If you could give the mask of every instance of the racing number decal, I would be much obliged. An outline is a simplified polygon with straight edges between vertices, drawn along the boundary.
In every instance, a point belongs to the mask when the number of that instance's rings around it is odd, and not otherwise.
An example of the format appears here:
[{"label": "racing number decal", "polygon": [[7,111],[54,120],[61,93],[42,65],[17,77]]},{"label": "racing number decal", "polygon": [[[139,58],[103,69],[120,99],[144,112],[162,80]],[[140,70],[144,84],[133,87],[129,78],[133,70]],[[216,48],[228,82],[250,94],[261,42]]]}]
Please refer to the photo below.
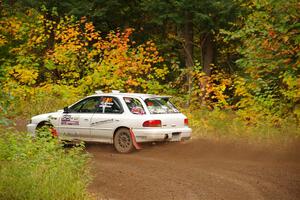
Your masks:
[{"label": "racing number decal", "polygon": [[112,107],[114,103],[113,102],[113,98],[109,97],[103,97],[101,100],[101,101],[99,105],[100,109],[101,107],[101,112],[104,113],[105,113],[105,109],[107,108],[111,108]]}]

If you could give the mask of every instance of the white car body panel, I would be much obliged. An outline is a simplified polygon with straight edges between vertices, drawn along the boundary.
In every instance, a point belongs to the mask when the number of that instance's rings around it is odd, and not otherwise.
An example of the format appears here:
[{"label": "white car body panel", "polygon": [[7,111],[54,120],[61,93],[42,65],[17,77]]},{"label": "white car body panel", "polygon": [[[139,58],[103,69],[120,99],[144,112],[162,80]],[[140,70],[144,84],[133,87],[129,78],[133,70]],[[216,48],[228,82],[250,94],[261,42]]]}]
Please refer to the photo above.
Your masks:
[{"label": "white car body panel", "polygon": [[[112,143],[114,131],[119,127],[124,126],[125,122],[128,117],[126,114],[122,113],[123,114],[102,114],[94,115],[94,116],[91,123],[91,129],[90,136],[92,139],[101,138],[109,143]],[[127,121],[128,125],[130,124]]]},{"label": "white car body panel", "polygon": [[[147,104],[143,101],[148,98],[160,98],[160,96],[146,94],[126,93],[103,93],[89,96],[68,107],[70,108],[83,100],[90,98],[112,97],[117,98],[122,108],[123,113],[101,113],[97,112],[93,113],[65,113],[61,110],[51,113],[43,114],[32,117],[31,123],[27,125],[27,130],[34,135],[37,128],[44,122],[48,122],[52,124],[59,134],[59,137],[63,139],[74,140],[92,141],[108,143],[113,143],[114,132],[121,127],[132,129],[137,142],[142,142],[161,141],[165,140],[170,141],[178,141],[190,138],[192,130],[186,125],[184,123],[186,116],[181,113],[151,114],[146,105]],[[134,114],[130,111],[123,98],[124,97],[139,99],[146,114]],[[148,120],[161,120],[161,127],[143,127],[143,123]]]},{"label": "white car body panel", "polygon": [[[59,132],[61,133],[65,133],[65,137],[75,138],[79,139],[81,138],[88,137],[89,134],[88,131],[90,128],[90,124],[93,114],[85,113],[66,113],[68,114],[63,114],[59,119],[60,124],[57,127]],[[67,121],[63,119],[68,119],[71,121]],[[75,124],[73,123],[67,123],[70,122],[76,122]]]}]

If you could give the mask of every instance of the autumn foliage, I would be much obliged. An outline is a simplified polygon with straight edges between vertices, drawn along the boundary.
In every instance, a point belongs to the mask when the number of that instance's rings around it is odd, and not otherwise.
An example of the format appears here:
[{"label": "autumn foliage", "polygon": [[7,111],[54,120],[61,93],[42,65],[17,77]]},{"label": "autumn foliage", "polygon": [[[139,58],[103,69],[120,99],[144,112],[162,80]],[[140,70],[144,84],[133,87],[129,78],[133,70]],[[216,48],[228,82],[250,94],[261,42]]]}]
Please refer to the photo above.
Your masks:
[{"label": "autumn foliage", "polygon": [[[194,66],[187,69],[180,63],[180,59],[174,57],[175,52],[162,52],[164,41],[156,45],[154,40],[148,40],[136,42],[133,39],[136,32],[133,28],[117,29],[103,33],[95,27],[92,21],[87,17],[76,17],[72,15],[59,15],[55,10],[45,10],[29,9],[25,11],[14,13],[2,8],[0,24],[0,50],[1,57],[0,82],[3,99],[9,102],[11,110],[26,116],[48,111],[54,106],[59,108],[97,90],[109,91],[115,89],[127,92],[139,92],[174,95],[177,106],[188,107],[195,112],[202,109],[215,110],[232,110],[239,119],[244,120],[247,124],[256,125],[265,120],[276,126],[281,126],[286,120],[295,124],[299,123],[300,113],[300,68],[299,53],[300,49],[299,30],[299,2],[292,0],[268,1],[250,1],[239,5],[243,13],[229,29],[217,29],[213,34],[220,59],[211,65],[210,74],[205,74],[201,64],[194,58]],[[232,64],[231,69],[224,67]],[[176,46],[178,41],[169,46]],[[188,84],[188,76],[192,82]]]},{"label": "autumn foliage", "polygon": [[8,16],[1,21],[2,25],[1,45],[7,47],[7,55],[10,57],[3,62],[6,72],[2,87],[4,91],[21,100],[27,101],[30,99],[34,101],[47,94],[73,100],[83,95],[91,93],[99,89],[106,91],[110,91],[113,89],[119,89],[130,92],[144,92],[157,93],[163,91],[165,87],[163,83],[168,72],[168,68],[162,63],[164,59],[160,56],[155,44],[151,41],[138,45],[130,39],[133,29],[129,28],[122,32],[119,30],[113,31],[103,38],[100,32],[96,30],[92,23],[83,18],[77,20],[71,16],[65,16],[57,21],[47,19],[42,15],[30,9],[27,14],[19,18]]}]

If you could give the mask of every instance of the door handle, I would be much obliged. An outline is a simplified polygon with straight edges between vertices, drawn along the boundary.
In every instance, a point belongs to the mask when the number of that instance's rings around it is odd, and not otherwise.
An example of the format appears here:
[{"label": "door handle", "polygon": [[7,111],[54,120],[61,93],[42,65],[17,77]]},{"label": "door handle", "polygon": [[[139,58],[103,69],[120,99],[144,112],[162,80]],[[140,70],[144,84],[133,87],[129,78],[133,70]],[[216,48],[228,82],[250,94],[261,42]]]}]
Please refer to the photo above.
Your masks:
[{"label": "door handle", "polygon": [[88,121],[88,119],[84,119],[84,121]]}]

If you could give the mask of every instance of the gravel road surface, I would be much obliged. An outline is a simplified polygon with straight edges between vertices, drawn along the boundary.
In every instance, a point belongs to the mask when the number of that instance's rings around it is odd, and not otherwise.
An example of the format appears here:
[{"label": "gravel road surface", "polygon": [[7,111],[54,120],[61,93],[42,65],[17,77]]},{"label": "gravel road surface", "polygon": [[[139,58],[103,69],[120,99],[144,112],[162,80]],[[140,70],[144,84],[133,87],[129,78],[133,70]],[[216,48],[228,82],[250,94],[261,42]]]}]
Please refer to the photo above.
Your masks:
[{"label": "gravel road surface", "polygon": [[161,143],[144,145],[142,150],[124,155],[116,153],[111,145],[107,145],[92,143],[87,144],[87,150],[92,156],[92,161],[91,165],[94,178],[89,189],[99,199],[131,200],[138,199],[148,199],[209,200],[224,199],[233,200],[237,199],[242,200],[261,200],[265,199],[276,200],[300,200],[300,145],[295,143],[288,148],[279,150],[276,145],[262,148],[258,148],[253,145],[243,144],[242,142],[214,141],[202,139],[196,139],[181,143]]}]

